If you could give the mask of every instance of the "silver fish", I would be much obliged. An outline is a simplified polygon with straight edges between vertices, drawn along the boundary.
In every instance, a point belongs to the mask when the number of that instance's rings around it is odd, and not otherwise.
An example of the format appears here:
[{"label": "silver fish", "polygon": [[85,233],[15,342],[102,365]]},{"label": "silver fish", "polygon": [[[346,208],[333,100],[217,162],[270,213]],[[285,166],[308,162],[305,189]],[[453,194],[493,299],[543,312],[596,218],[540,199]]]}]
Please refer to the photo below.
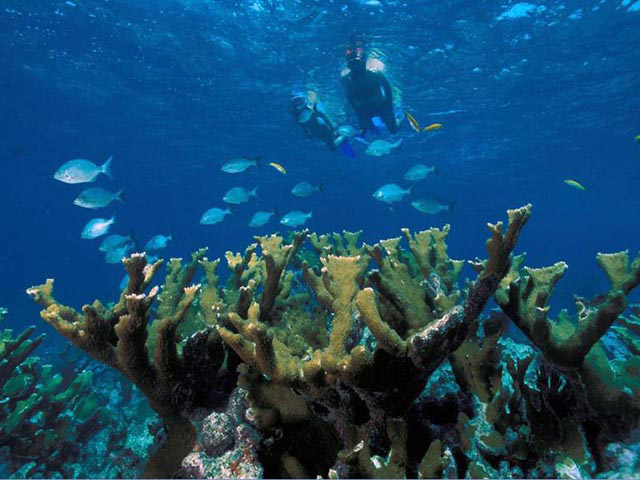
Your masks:
[{"label": "silver fish", "polygon": [[242,187],[234,187],[227,192],[223,197],[223,201],[227,203],[235,204],[239,204],[247,202],[251,197],[257,197],[257,187],[250,191]]},{"label": "silver fish", "polygon": [[406,196],[412,194],[412,186],[405,190],[396,184],[386,184],[378,189],[372,196],[377,200],[387,203],[392,203],[400,201]]},{"label": "silver fish", "polygon": [[260,227],[266,224],[270,221],[271,217],[276,214],[275,210],[270,212],[264,211],[259,211],[254,214],[251,219],[249,223],[249,227],[256,228]]},{"label": "silver fish", "polygon": [[224,209],[216,208],[215,207],[206,211],[202,216],[200,220],[200,224],[205,224],[209,225],[218,223],[224,220],[225,216],[233,213],[228,209],[222,210]]},{"label": "silver fish", "polygon": [[121,263],[123,257],[127,257],[133,249],[133,244],[126,244],[118,249],[112,250],[108,250],[105,254],[105,262],[111,264],[116,264]]},{"label": "silver fish", "polygon": [[305,181],[301,181],[292,188],[291,193],[296,196],[304,198],[307,197],[316,192],[320,192],[323,190],[323,186],[321,183],[315,186]]},{"label": "silver fish", "polygon": [[239,173],[243,172],[252,167],[260,167],[260,156],[257,156],[253,158],[239,157],[233,158],[227,161],[222,165],[221,170],[227,173]]},{"label": "silver fish", "polygon": [[280,223],[286,226],[291,227],[297,227],[305,224],[308,220],[312,218],[312,212],[306,213],[299,211],[291,211],[281,218]]},{"label": "silver fish", "polygon": [[99,218],[95,218],[89,221],[85,226],[81,234],[81,238],[86,239],[93,239],[108,233],[110,226],[115,223],[115,214],[109,219]]},{"label": "silver fish", "polygon": [[418,181],[428,177],[432,173],[438,172],[435,166],[431,167],[423,164],[414,164],[404,175],[404,179],[410,181]]},{"label": "silver fish", "polygon": [[167,236],[159,234],[152,237],[146,244],[144,248],[145,251],[155,251],[160,250],[166,248],[169,242],[174,240],[172,235]]},{"label": "silver fish", "polygon": [[376,140],[371,143],[366,149],[365,153],[372,156],[383,156],[388,154],[399,147],[402,143],[402,139],[399,139],[397,142],[393,143],[383,140]]},{"label": "silver fish", "polygon": [[434,197],[427,197],[423,198],[417,199],[411,202],[411,205],[416,209],[423,213],[428,214],[436,214],[440,212],[445,211],[452,214],[453,207],[453,203],[446,204],[440,200]]},{"label": "silver fish", "polygon": [[112,156],[100,167],[88,160],[82,159],[77,159],[71,160],[63,164],[54,174],[54,179],[67,183],[72,184],[93,182],[100,173],[106,174],[109,178],[113,178],[110,170],[111,166]]},{"label": "silver fish", "polygon": [[350,138],[355,136],[358,135],[359,131],[354,127],[350,125],[344,125],[340,126],[336,129],[339,135]]},{"label": "silver fish", "polygon": [[115,193],[109,191],[100,187],[92,187],[82,191],[74,201],[74,204],[81,207],[95,209],[104,207],[108,205],[113,201],[116,200],[124,204],[124,188]]},{"label": "silver fish", "polygon": [[102,242],[98,250],[105,252],[109,250],[114,250],[120,248],[125,245],[133,242],[132,236],[125,236],[114,234],[106,237]]}]

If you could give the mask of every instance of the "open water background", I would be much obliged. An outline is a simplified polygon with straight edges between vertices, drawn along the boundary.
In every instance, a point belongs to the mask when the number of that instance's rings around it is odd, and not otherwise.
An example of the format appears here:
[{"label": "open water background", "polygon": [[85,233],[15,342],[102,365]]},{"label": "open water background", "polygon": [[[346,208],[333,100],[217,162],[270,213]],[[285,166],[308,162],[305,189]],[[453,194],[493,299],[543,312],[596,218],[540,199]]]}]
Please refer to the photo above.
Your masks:
[{"label": "open water background", "polygon": [[[276,221],[258,230],[248,229],[247,222],[255,210],[314,211],[308,227],[317,233],[363,229],[366,242],[399,235],[401,226],[417,230],[451,223],[449,251],[453,258],[483,257],[487,221],[506,220],[506,209],[532,202],[534,215],[523,232],[517,252],[528,252],[528,265],[538,267],[565,260],[570,266],[553,299],[555,308],[570,305],[573,293],[589,296],[606,290],[608,283],[594,260],[597,251],[640,250],[640,146],[633,141],[640,131],[640,1],[597,0],[539,2],[528,4],[500,1],[331,1],[77,0],[72,1],[3,0],[0,13],[0,305],[10,309],[9,326],[41,325],[37,308],[23,290],[50,277],[56,278],[56,297],[76,307],[95,299],[115,300],[124,271],[121,266],[106,264],[96,241],[81,240],[80,232],[89,218],[117,215],[112,234],[133,231],[143,243],[155,233],[175,233],[165,256],[187,256],[198,247],[210,246],[209,258],[244,249],[255,235],[285,230]],[[387,66],[387,75],[399,91],[398,102],[426,125],[437,121],[445,126],[439,133],[415,135],[405,121],[402,125],[403,148],[386,157],[368,157],[360,149],[355,159],[327,151],[322,144],[306,138],[286,111],[291,92],[314,89],[337,124],[355,122],[338,83],[346,42],[352,32],[366,34],[370,48]],[[127,203],[92,212],[71,203],[84,186],[56,182],[51,175],[64,161],[80,157],[100,163],[113,154],[114,181],[103,176],[94,184],[113,190],[126,187]],[[418,184],[417,192],[456,202],[453,215],[424,216],[405,201],[390,210],[370,196],[379,186],[392,181],[408,187],[401,175],[416,162],[439,165],[440,173]],[[197,223],[205,209],[222,205],[221,195],[235,185],[258,188],[259,198],[241,206],[221,224],[206,227]],[[268,167],[238,175],[222,174],[219,166],[232,155],[258,155],[287,167],[286,177]],[[299,181],[324,182],[325,192],[304,200],[290,195],[290,188]],[[569,177],[588,188],[581,192],[562,183]]]}]

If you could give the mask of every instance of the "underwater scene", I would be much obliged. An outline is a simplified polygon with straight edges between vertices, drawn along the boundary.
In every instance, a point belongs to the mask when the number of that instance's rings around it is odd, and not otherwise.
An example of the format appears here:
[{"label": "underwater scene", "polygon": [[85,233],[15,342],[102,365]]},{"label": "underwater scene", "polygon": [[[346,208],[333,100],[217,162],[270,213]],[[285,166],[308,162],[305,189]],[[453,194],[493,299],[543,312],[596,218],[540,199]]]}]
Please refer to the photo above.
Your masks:
[{"label": "underwater scene", "polygon": [[0,478],[640,478],[640,0],[56,0],[3,0],[0,4],[0,448]]}]

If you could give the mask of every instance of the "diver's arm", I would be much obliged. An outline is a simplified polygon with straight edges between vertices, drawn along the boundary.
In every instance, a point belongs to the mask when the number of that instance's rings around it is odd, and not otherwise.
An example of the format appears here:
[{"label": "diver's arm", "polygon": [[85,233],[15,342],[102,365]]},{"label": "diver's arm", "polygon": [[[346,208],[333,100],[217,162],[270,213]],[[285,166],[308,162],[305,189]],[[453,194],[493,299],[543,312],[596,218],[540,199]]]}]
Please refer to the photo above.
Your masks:
[{"label": "diver's arm", "polygon": [[390,83],[389,82],[384,75],[380,74],[380,82],[382,91],[384,95],[384,99],[382,117],[389,132],[393,134],[398,131],[398,127],[394,112],[393,101],[393,95]]},{"label": "diver's arm", "polygon": [[383,93],[385,98],[384,97],[385,104],[389,105],[393,105],[393,95],[391,86],[388,80],[383,74],[379,74],[379,76],[381,87]]}]

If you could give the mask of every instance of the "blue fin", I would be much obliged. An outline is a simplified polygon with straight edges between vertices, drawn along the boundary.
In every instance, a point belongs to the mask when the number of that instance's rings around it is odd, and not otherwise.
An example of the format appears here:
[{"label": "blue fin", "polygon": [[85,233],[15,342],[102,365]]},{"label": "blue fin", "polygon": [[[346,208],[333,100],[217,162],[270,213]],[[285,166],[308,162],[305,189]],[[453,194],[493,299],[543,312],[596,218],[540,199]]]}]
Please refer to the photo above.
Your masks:
[{"label": "blue fin", "polygon": [[351,158],[356,158],[356,154],[352,147],[350,145],[347,140],[346,140],[341,143],[340,148],[343,154],[348,157]]}]

